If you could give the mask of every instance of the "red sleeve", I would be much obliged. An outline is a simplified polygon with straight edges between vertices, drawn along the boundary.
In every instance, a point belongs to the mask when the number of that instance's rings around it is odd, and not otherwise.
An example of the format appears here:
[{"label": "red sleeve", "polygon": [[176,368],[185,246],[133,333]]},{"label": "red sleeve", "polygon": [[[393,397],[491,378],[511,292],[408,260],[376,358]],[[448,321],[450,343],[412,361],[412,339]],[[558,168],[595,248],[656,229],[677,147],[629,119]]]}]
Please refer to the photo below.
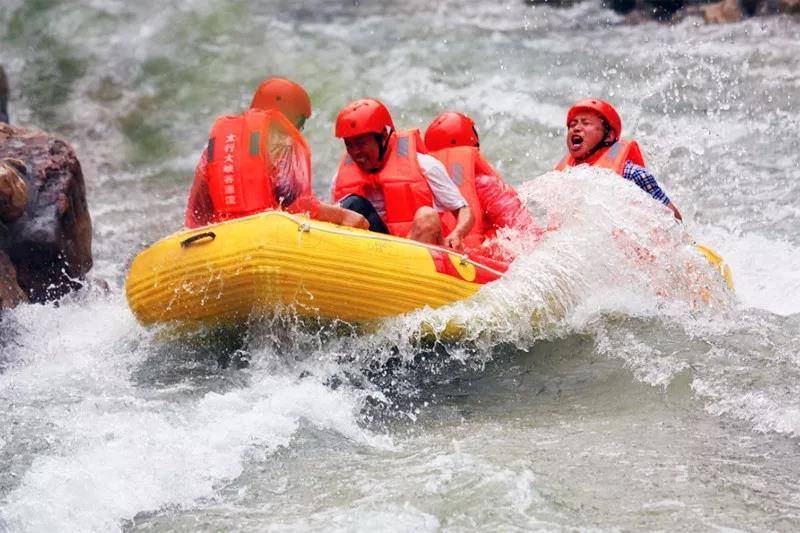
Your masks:
[{"label": "red sleeve", "polygon": [[497,176],[485,174],[481,174],[475,177],[476,191],[479,201],[492,230],[496,230],[503,227],[519,229],[537,228],[536,222],[521,201],[514,188],[504,182]]},{"label": "red sleeve", "polygon": [[309,217],[313,219],[317,218],[319,210],[320,201],[312,194],[305,194],[297,199],[285,209],[288,212],[294,214],[308,214]]},{"label": "red sleeve", "polygon": [[184,223],[187,228],[194,228],[209,224],[211,221],[213,213],[213,207],[206,177],[207,173],[207,152],[204,150],[196,167],[194,181],[190,192],[186,210]]}]

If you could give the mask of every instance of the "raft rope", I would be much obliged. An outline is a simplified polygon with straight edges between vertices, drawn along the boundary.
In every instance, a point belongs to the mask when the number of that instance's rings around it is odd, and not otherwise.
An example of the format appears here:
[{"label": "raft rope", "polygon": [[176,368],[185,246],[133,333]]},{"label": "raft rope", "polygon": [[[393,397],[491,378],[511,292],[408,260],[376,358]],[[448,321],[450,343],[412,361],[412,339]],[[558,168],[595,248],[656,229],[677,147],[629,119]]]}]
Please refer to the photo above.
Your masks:
[{"label": "raft rope", "polygon": [[[298,225],[298,232],[308,233],[313,230],[343,236],[355,237],[355,238],[379,240],[397,243],[400,238],[371,232],[367,234],[361,234],[350,231],[332,228],[313,226],[309,220],[302,220],[291,214],[281,211],[272,211],[268,213],[262,213],[254,216],[281,216],[290,219]],[[464,266],[471,264],[497,276],[502,277],[504,273],[475,261],[464,254],[456,254],[451,249],[405,239],[404,243],[430,250],[434,250],[459,257],[461,265]]]}]

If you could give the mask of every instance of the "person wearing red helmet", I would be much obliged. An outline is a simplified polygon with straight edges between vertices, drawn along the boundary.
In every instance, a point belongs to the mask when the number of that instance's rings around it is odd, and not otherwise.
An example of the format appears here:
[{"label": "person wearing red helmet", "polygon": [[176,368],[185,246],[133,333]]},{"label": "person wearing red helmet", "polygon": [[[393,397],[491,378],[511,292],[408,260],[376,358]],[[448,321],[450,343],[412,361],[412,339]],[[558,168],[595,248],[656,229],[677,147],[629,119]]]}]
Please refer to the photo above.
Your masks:
[{"label": "person wearing red helmet", "polygon": [[341,110],[336,119],[335,136],[344,140],[346,151],[332,185],[332,198],[344,207],[358,211],[370,221],[370,229],[427,243],[443,245],[459,250],[463,248],[462,241],[474,223],[474,218],[466,201],[451,179],[442,163],[427,154],[418,130],[396,131],[390,113],[383,103],[373,99],[361,99],[350,103]]},{"label": "person wearing red helmet", "polygon": [[369,225],[363,216],[335,205],[326,204],[315,198],[311,190],[311,162],[309,146],[300,132],[311,111],[310,100],[305,90],[294,82],[281,78],[271,78],[261,83],[255,93],[249,109],[240,115],[230,115],[217,118],[210,131],[208,144],[198,163],[185,215],[185,227],[192,228],[274,209],[282,209],[292,213],[304,213],[316,219],[364,229]]},{"label": "person wearing red helmet", "polygon": [[454,112],[445,112],[436,117],[426,129],[424,141],[427,149],[444,164],[473,211],[476,221],[470,234],[471,240],[477,240],[479,244],[484,238],[493,236],[499,228],[532,229],[537,227],[533,218],[512,187],[504,182],[498,173],[485,159],[481,154],[479,136],[473,120],[465,114]]},{"label": "person wearing red helmet", "polygon": [[583,164],[611,169],[622,177],[635,183],[646,192],[669,208],[677,220],[683,220],[679,210],[659,186],[655,177],[647,168],[637,141],[620,139],[622,124],[620,116],[611,104],[599,99],[583,99],[571,107],[567,115],[567,132],[566,141],[568,153],[556,166],[555,170],[562,170],[567,167]]}]

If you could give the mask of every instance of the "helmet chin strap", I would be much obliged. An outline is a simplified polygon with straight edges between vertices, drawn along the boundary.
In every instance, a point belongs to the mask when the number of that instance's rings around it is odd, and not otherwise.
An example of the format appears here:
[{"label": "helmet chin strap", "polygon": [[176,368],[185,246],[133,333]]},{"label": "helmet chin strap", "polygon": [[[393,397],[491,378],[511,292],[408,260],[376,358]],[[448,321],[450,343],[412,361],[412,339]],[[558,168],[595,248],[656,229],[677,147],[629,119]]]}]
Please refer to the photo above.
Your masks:
[{"label": "helmet chin strap", "polygon": [[474,125],[472,126],[472,130],[475,136],[476,141],[475,146],[477,148],[481,147],[480,146],[480,142],[478,133]]},{"label": "helmet chin strap", "polygon": [[379,160],[383,160],[383,159],[386,154],[391,136],[394,132],[393,128],[387,126],[388,135],[386,135],[385,139],[380,135],[376,134],[378,138],[377,138],[379,145]]},{"label": "helmet chin strap", "polygon": [[[394,129],[389,126],[387,126],[388,135],[384,139],[382,135],[377,133],[374,133],[377,142],[379,146],[379,156],[378,161],[382,162],[388,150],[388,147],[391,136],[394,132]],[[373,174],[379,172],[383,165],[379,166],[379,167],[369,171],[369,173]]]}]

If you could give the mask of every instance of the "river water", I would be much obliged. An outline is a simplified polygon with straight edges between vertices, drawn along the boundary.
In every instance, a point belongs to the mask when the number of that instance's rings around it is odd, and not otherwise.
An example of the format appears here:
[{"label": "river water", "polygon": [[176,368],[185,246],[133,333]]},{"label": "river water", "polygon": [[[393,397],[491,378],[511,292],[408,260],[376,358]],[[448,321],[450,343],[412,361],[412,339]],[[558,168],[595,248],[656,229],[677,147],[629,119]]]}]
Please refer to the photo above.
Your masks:
[{"label": "river water", "polygon": [[[110,282],[110,295],[89,289],[56,305],[23,306],[2,316],[0,341],[0,531],[282,531],[665,530],[797,530],[800,526],[800,273],[800,156],[797,149],[800,103],[800,24],[788,18],[754,19],[728,26],[706,26],[691,18],[677,24],[628,26],[590,1],[562,11],[515,2],[311,2],[241,1],[5,0],[0,8],[0,58],[13,85],[11,120],[59,132],[73,143],[83,164],[94,225],[95,275]],[[400,127],[423,127],[442,109],[463,110],[477,121],[485,154],[523,194],[542,221],[559,225],[536,244],[515,240],[521,254],[506,278],[463,303],[394,319],[366,334],[284,318],[254,318],[241,341],[210,333],[180,342],[139,326],[129,312],[123,292],[126,263],[146,244],[179,228],[193,167],[214,116],[245,108],[258,81],[272,74],[294,78],[309,89],[315,110],[305,129],[314,153],[315,189],[324,196],[343,147],[331,136],[335,112],[353,97],[377,96],[389,104]],[[587,95],[606,97],[622,111],[626,135],[637,138],[662,185],[683,212],[689,234],[720,252],[732,266],[738,293],[728,295],[715,273],[693,254],[683,230],[634,186],[598,171],[548,172],[563,153],[564,113],[571,102]],[[456,317],[468,326],[469,338],[454,345],[419,346],[409,340],[422,322],[441,323]],[[642,243],[654,253],[648,262],[629,253]]]}]

